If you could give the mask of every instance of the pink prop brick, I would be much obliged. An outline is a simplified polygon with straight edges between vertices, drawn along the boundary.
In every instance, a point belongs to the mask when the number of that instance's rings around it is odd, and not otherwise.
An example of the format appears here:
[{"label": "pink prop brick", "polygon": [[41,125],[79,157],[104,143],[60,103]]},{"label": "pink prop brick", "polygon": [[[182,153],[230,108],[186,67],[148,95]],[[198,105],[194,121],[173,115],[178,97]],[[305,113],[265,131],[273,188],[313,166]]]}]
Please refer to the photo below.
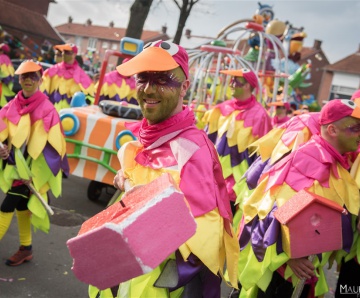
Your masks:
[{"label": "pink prop brick", "polygon": [[125,195],[122,200],[127,207],[122,207],[119,202],[111,206],[84,222],[77,236],[67,241],[67,246],[74,261],[72,270],[77,278],[85,283],[95,286],[101,290],[115,286],[124,281],[149,272],[155,268],[180,246],[196,233],[196,223],[184,198],[183,193],[179,191],[170,174],[164,174],[157,179],[148,184],[134,189]]}]

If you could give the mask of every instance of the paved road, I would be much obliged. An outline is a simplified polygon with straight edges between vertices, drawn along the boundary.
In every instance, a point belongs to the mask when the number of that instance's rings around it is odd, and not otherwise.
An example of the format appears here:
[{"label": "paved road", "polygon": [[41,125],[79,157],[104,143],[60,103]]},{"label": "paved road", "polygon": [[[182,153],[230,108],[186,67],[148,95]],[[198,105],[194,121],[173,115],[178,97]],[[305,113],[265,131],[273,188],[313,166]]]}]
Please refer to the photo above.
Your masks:
[{"label": "paved road", "polygon": [[[32,261],[17,267],[8,267],[3,262],[16,251],[18,247],[18,235],[15,217],[9,230],[0,243],[0,298],[20,298],[31,297],[62,298],[66,297],[71,298],[87,298],[87,285],[77,280],[71,271],[72,261],[66,246],[66,241],[72,237],[76,236],[81,225],[86,219],[94,215],[104,209],[113,193],[112,189],[105,190],[104,188],[98,201],[94,202],[87,199],[87,188],[90,181],[85,179],[71,176],[63,182],[63,197],[56,199],[52,198],[50,203],[56,213],[51,218],[52,225],[48,235],[38,230],[33,236],[34,258]],[[332,288],[336,282],[336,276],[333,268],[328,272],[331,279]],[[227,297],[230,288],[223,286],[222,297]],[[0,203],[5,195],[0,193]],[[334,297],[330,292],[326,297]]]}]

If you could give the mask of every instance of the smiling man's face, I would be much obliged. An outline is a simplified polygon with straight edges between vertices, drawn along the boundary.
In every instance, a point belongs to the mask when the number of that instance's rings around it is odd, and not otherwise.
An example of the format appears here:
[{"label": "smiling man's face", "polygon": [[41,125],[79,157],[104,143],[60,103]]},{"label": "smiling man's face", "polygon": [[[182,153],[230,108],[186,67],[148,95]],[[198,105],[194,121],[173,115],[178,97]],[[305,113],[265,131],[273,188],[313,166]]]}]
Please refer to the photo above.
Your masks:
[{"label": "smiling man's face", "polygon": [[152,72],[147,72],[139,73],[136,77],[137,98],[144,117],[148,120],[149,124],[155,124],[163,121],[182,110],[182,98],[186,92],[188,84],[185,84],[186,79],[182,69],[179,67],[170,71]]}]

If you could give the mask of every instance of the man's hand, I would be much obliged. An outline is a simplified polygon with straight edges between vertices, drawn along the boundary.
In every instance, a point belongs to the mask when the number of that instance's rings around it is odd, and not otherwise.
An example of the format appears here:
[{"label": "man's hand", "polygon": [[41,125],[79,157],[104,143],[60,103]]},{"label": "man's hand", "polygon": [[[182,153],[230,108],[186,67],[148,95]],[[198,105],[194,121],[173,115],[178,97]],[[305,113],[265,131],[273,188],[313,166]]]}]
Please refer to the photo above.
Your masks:
[{"label": "man's hand", "polygon": [[287,263],[291,268],[294,273],[298,278],[303,279],[303,278],[308,279],[315,275],[314,270],[316,269],[315,268],[311,262],[305,257],[301,258],[295,259],[290,259]]},{"label": "man's hand", "polygon": [[2,146],[0,146],[0,158],[3,159],[7,159],[9,156],[10,152],[7,145],[6,144],[2,144]]},{"label": "man's hand", "polygon": [[123,171],[120,169],[115,176],[113,182],[114,187],[120,190],[124,191],[125,189],[125,177]]}]

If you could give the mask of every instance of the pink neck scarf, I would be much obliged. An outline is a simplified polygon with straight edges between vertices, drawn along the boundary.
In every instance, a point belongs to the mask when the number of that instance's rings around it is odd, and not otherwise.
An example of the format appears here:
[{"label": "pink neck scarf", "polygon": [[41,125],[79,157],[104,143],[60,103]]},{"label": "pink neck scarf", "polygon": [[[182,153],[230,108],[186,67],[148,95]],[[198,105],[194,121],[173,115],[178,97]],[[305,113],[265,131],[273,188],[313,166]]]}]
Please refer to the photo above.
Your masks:
[{"label": "pink neck scarf", "polygon": [[126,123],[126,127],[130,129],[135,135],[137,135],[140,142],[146,148],[152,144],[161,137],[170,133],[186,128],[195,124],[195,119],[194,114],[187,106],[183,106],[183,110],[179,113],[157,124],[149,125],[145,117],[141,122],[135,123]]},{"label": "pink neck scarf", "polygon": [[30,113],[34,111],[46,97],[43,93],[38,90],[38,91],[28,98],[24,98],[23,93],[22,91],[18,93],[14,99],[14,103],[19,114],[22,115]]}]

